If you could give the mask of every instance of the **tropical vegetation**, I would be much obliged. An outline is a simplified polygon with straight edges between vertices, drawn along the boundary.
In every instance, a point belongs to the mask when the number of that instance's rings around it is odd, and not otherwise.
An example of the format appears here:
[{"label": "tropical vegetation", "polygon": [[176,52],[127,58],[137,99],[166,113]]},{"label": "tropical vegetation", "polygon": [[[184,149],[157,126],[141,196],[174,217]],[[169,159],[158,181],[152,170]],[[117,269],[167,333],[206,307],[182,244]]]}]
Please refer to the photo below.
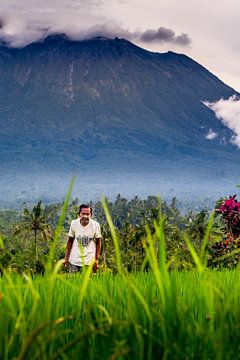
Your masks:
[{"label": "tropical vegetation", "polygon": [[[220,229],[225,223],[224,212],[215,218],[205,210],[197,214],[178,215],[175,201],[169,206],[154,197],[155,206],[141,213],[142,200],[136,199],[131,203],[132,207],[140,208],[138,221],[132,225],[128,220],[131,215],[122,216],[120,208],[130,206],[129,202],[118,197],[117,210],[119,225],[110,213],[114,206],[103,199],[99,211],[99,218],[102,213],[103,233],[106,239],[103,261],[104,267],[96,274],[92,274],[92,265],[80,275],[61,273],[62,260],[56,261],[60,254],[56,251],[65,233],[65,228],[76,208],[77,202],[68,206],[68,200],[64,202],[54,236],[48,244],[48,254],[43,258],[45,271],[43,275],[30,275],[34,269],[17,274],[12,262],[12,247],[7,247],[10,254],[10,263],[4,268],[0,283],[0,359],[73,359],[148,359],[230,359],[239,357],[239,291],[240,277],[239,268],[215,271],[209,268],[209,243],[220,237]],[[43,208],[40,202],[37,207],[24,213],[38,215],[37,245],[41,238],[40,228],[45,229],[46,223],[50,226],[54,223],[39,215],[43,212],[50,214],[51,208]],[[36,216],[27,217],[32,225],[30,235],[35,240]],[[5,233],[1,238],[1,247],[4,254],[9,234]],[[230,204],[226,199],[221,202],[220,210],[225,211],[224,205]],[[33,255],[36,248],[33,240]],[[17,221],[13,228],[19,225]]]}]

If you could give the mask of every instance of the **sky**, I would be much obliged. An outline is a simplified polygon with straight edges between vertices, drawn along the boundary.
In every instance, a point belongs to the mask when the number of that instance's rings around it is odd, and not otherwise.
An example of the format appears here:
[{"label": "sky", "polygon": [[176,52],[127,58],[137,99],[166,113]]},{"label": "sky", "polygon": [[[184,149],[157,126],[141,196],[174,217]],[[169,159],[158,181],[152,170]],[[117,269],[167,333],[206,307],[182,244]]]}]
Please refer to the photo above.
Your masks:
[{"label": "sky", "polygon": [[[73,39],[84,39],[99,35],[104,36],[125,38],[148,50],[158,52],[174,51],[188,55],[217,76],[228,85],[240,92],[240,43],[239,39],[240,27],[240,0],[234,0],[175,0],[26,0],[0,0],[0,38],[6,41],[13,47],[22,47],[34,41],[40,40],[51,34],[58,33],[64,33]],[[225,125],[232,129],[235,135],[232,140],[234,144],[240,148],[240,100],[234,96],[227,100],[220,100],[215,103],[205,103]],[[215,139],[217,135],[212,129],[207,136],[209,140]]]}]

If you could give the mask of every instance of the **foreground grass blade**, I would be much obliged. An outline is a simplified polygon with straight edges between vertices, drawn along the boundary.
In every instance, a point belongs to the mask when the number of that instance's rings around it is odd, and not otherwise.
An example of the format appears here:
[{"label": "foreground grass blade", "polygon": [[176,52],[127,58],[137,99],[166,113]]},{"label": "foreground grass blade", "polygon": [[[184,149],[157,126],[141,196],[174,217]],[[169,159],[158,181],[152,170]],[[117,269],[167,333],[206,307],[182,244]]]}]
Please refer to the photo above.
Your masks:
[{"label": "foreground grass blade", "polygon": [[214,219],[215,213],[213,212],[210,217],[209,221],[208,222],[207,228],[204,235],[200,252],[200,259],[201,261],[204,265],[205,267],[207,264],[207,258],[206,247],[209,240],[209,237],[211,232]]},{"label": "foreground grass blade", "polygon": [[110,214],[108,208],[106,200],[104,196],[102,194],[102,203],[103,207],[106,217],[107,221],[109,225],[113,241],[115,250],[116,260],[117,269],[120,274],[123,271],[121,259],[121,254],[119,244],[117,237],[116,231]]},{"label": "foreground grass blade", "polygon": [[61,213],[58,223],[55,233],[54,238],[51,244],[49,253],[48,260],[46,266],[46,274],[47,274],[51,273],[53,265],[55,249],[56,249],[57,242],[61,234],[63,225],[63,221],[64,221],[70,198],[74,184],[75,180],[75,178],[74,176],[71,180],[68,191],[67,192]]},{"label": "foreground grass blade", "polygon": [[197,267],[197,269],[201,274],[204,269],[204,267],[199,256],[198,255],[194,247],[190,241],[187,235],[186,236],[186,233],[184,237],[188,248],[195,263]]}]

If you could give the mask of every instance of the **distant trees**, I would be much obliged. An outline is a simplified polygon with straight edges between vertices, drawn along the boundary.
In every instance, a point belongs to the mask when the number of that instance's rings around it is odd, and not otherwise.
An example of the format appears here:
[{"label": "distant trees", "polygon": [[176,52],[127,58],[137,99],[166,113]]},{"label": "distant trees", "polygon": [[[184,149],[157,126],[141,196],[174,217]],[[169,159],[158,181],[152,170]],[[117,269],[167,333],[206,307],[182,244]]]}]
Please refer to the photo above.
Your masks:
[{"label": "distant trees", "polygon": [[[146,268],[144,244],[146,236],[146,227],[152,234],[155,232],[154,221],[158,222],[160,213],[164,219],[163,223],[166,243],[166,253],[170,268],[186,269],[194,267],[194,262],[186,244],[186,235],[190,240],[198,253],[200,253],[201,244],[208,225],[210,211],[205,208],[198,212],[192,210],[185,213],[179,211],[177,199],[173,198],[171,202],[160,201],[156,196],[150,196],[146,199],[141,199],[136,196],[132,199],[126,199],[119,194],[114,201],[108,201],[108,207],[115,227],[119,242],[123,266],[129,271],[137,271],[144,268],[141,264],[145,263]],[[5,267],[10,266],[18,271],[27,271],[36,272],[43,271],[44,265],[48,255],[49,243],[53,237],[54,229],[56,228],[63,204],[61,203],[43,206],[40,200],[30,210],[25,204],[21,214],[16,219],[16,214],[8,217],[12,219],[12,225],[5,223],[6,214],[0,219],[1,229],[0,266]],[[90,203],[93,208],[93,217],[101,223],[103,237],[100,270],[116,271],[115,251],[110,231],[101,202]],[[209,265],[214,267],[217,262],[215,258],[224,253],[226,248],[231,251],[233,243],[235,249],[239,243],[233,242],[226,242],[224,228],[230,222],[216,217],[214,221],[208,245],[209,257]],[[64,227],[55,252],[55,261],[64,257],[67,235],[71,220],[77,217],[79,203],[76,198],[69,205],[64,223]],[[221,244],[221,251],[212,247],[217,243]],[[156,242],[155,249],[158,253],[158,246]],[[234,222],[236,217],[234,212]]]},{"label": "distant trees", "polygon": [[23,235],[24,240],[33,240],[34,241],[35,257],[36,266],[39,261],[39,246],[45,247],[45,251],[47,251],[48,245],[49,240],[51,240],[53,236],[53,230],[47,222],[46,216],[43,209],[42,204],[41,200],[30,210],[26,207],[24,208],[19,223],[15,226],[14,235],[21,234]]}]

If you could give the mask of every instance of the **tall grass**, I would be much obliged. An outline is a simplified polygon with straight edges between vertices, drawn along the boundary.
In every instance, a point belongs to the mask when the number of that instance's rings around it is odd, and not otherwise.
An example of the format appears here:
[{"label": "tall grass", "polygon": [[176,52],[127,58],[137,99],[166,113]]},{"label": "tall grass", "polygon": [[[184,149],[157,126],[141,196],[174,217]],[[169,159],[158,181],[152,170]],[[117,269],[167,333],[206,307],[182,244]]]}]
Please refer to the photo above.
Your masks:
[{"label": "tall grass", "polygon": [[53,267],[53,255],[70,192],[69,190],[44,276],[33,277],[26,275],[20,276],[5,270],[0,281],[0,358],[4,360],[13,359],[112,359],[222,359],[238,358],[240,339],[239,325],[240,305],[240,274],[239,270],[229,271],[211,271],[206,268],[206,254],[205,250],[211,228],[211,218],[199,256],[187,238],[185,239],[196,264],[196,270],[187,272],[169,271],[169,265],[166,260],[164,230],[164,219],[160,213],[159,222],[154,223],[154,235],[147,228],[144,243],[146,257],[143,264],[149,263],[151,271],[128,274],[122,267],[119,244],[107,205],[106,199],[102,200],[107,219],[111,230],[116,253],[117,274],[92,274],[91,266],[81,275],[60,274],[61,261]]}]

